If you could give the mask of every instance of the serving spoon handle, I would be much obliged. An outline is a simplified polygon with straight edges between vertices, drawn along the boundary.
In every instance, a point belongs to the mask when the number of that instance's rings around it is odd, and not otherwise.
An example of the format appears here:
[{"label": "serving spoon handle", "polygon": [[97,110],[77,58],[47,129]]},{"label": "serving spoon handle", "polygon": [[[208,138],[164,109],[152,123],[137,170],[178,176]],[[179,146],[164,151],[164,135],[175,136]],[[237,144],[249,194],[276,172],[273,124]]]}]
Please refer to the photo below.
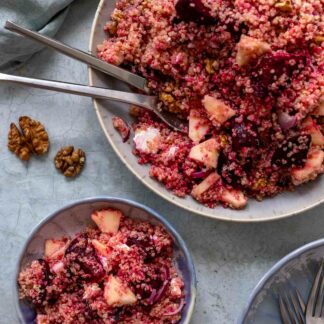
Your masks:
[{"label": "serving spoon handle", "polygon": [[24,85],[47,90],[52,90],[60,92],[67,93],[84,96],[101,99],[105,99],[127,103],[137,105],[144,108],[156,113],[157,98],[154,96],[145,95],[102,88],[64,82],[39,79],[25,77],[1,73],[0,74],[0,82],[7,82]]},{"label": "serving spoon handle", "polygon": [[40,43],[56,50],[66,55],[82,62],[98,70],[114,77],[115,78],[120,80],[145,92],[145,93],[149,93],[146,79],[119,67],[113,65],[103,61],[92,55],[80,50],[71,47],[52,38],[46,36],[39,33],[20,26],[10,21],[6,21],[5,26],[6,29],[19,34],[26,37],[34,40]]}]

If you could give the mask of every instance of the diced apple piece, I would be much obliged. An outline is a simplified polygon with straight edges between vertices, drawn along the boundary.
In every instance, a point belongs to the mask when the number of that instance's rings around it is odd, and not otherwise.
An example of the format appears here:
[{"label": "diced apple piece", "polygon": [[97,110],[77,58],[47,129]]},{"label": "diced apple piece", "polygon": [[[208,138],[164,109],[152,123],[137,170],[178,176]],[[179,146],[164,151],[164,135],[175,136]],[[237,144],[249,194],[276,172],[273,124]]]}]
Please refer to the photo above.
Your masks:
[{"label": "diced apple piece", "polygon": [[49,239],[45,241],[45,251],[44,253],[45,257],[53,259],[56,258],[60,257],[64,255],[65,249],[67,245],[67,240],[61,240]]},{"label": "diced apple piece", "polygon": [[115,249],[120,251],[127,252],[131,250],[131,248],[126,244],[120,243],[121,244],[117,244],[115,247]]},{"label": "diced apple piece", "polygon": [[120,221],[120,219],[123,215],[121,211],[113,209],[104,209],[106,210],[101,210],[93,212],[91,216],[92,219],[103,233],[110,233],[114,234],[118,232]]},{"label": "diced apple piece", "polygon": [[236,112],[222,101],[211,96],[207,95],[205,95],[202,101],[202,103],[207,112],[208,115],[211,121],[214,122],[221,124],[225,123],[227,120],[234,116]]},{"label": "diced apple piece", "polygon": [[172,278],[170,282],[170,293],[172,297],[179,298],[182,296],[182,289],[184,285],[183,281],[178,277],[174,278]]},{"label": "diced apple piece", "polygon": [[271,48],[269,44],[265,42],[259,40],[255,38],[244,35],[242,35],[238,44],[238,49],[236,57],[236,63],[241,67],[248,65],[251,61],[263,55],[271,50]]},{"label": "diced apple piece", "polygon": [[204,179],[203,181],[193,188],[191,194],[194,198],[198,198],[199,197],[205,192],[213,185],[219,180],[220,176],[215,172],[213,172]]},{"label": "diced apple piece", "polygon": [[39,314],[38,314],[36,318],[36,324],[48,324],[50,323],[49,319],[47,315]]},{"label": "diced apple piece", "polygon": [[303,123],[303,128],[307,133],[311,135],[312,139],[312,143],[315,145],[320,145],[320,146],[324,145],[324,137],[319,126],[317,124],[315,120],[311,117],[307,117]]},{"label": "diced apple piece", "polygon": [[83,299],[89,299],[94,298],[100,294],[101,290],[101,289],[97,283],[91,283],[91,284],[84,286],[84,292]]},{"label": "diced apple piece", "polygon": [[210,139],[192,147],[190,152],[189,155],[190,158],[196,161],[201,162],[206,166],[212,168],[216,168],[217,166],[218,159],[219,155],[219,145],[216,139],[212,138]]},{"label": "diced apple piece", "polygon": [[168,150],[163,153],[163,157],[164,156],[166,160],[174,158],[179,148],[176,146],[172,146],[168,148]]},{"label": "diced apple piece", "polygon": [[189,138],[195,143],[199,143],[205,136],[208,132],[210,128],[210,123],[207,118],[202,117],[199,115],[199,111],[195,110],[191,110],[190,112],[189,119]]},{"label": "diced apple piece", "polygon": [[175,2],[175,7],[177,14],[181,20],[188,22],[192,22],[191,21],[195,22],[199,24],[210,24],[215,23],[215,18],[211,15],[210,10],[209,8],[205,6],[204,2],[200,0],[178,0],[176,1]]},{"label": "diced apple piece", "polygon": [[57,274],[63,271],[64,269],[64,263],[61,261],[57,261],[59,262],[54,263],[51,268],[51,271]]},{"label": "diced apple piece", "polygon": [[309,151],[306,162],[303,168],[295,168],[291,170],[292,181],[294,185],[298,185],[305,182],[315,179],[318,174],[324,171],[323,163],[324,159],[324,153],[323,151],[319,149],[314,148]]},{"label": "diced apple piece", "polygon": [[109,253],[108,252],[107,246],[106,246],[102,243],[95,239],[94,238],[91,242],[95,249],[98,254],[102,256],[108,256]]},{"label": "diced apple piece", "polygon": [[134,141],[136,149],[142,152],[147,153],[153,154],[157,152],[159,148],[161,139],[160,131],[156,128],[152,127],[147,127],[149,128],[141,129],[137,129],[135,132]]},{"label": "diced apple piece", "polygon": [[105,283],[104,293],[104,297],[108,305],[113,306],[117,306],[130,305],[136,303],[137,299],[133,292],[127,286],[123,285],[123,284],[120,279],[111,275],[109,277]]},{"label": "diced apple piece", "polygon": [[226,203],[228,204],[228,206],[234,209],[241,209],[245,207],[247,203],[247,198],[242,191],[234,189],[225,189],[222,194],[221,196],[221,200]]}]

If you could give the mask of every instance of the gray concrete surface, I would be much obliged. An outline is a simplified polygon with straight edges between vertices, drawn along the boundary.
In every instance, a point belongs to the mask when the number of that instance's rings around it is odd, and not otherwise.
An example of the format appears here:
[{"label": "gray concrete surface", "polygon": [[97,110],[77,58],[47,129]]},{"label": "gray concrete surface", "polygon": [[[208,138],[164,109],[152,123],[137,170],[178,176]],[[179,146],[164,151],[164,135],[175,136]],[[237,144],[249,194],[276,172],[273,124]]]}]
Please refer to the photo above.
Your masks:
[{"label": "gray concrete surface", "polygon": [[[234,224],[215,221],[195,215],[171,205],[146,189],[120,162],[106,140],[98,122],[90,99],[38,90],[8,86],[1,84],[0,89],[0,284],[0,323],[9,324],[17,322],[14,313],[12,297],[13,278],[17,256],[28,234],[41,219],[65,204],[79,198],[98,195],[110,195],[130,198],[154,208],[170,220],[186,241],[192,253],[195,262],[198,280],[198,297],[192,323],[214,323],[221,324],[234,323],[241,312],[252,289],[267,270],[278,260],[292,250],[308,242],[322,237],[324,230],[323,208],[319,207],[307,213],[282,221],[259,224]],[[46,125],[51,141],[51,148],[48,156],[36,159],[32,158],[28,164],[23,163],[7,150],[7,133],[10,122],[16,121],[22,113],[40,120]],[[86,66],[49,50],[45,50],[35,56],[18,74],[83,83],[87,82]],[[67,20],[57,36],[60,40],[87,51],[90,29],[98,0],[77,0],[72,6]],[[87,165],[81,176],[71,181],[67,180],[54,169],[53,158],[60,146],[72,144],[85,150],[87,154]]]}]

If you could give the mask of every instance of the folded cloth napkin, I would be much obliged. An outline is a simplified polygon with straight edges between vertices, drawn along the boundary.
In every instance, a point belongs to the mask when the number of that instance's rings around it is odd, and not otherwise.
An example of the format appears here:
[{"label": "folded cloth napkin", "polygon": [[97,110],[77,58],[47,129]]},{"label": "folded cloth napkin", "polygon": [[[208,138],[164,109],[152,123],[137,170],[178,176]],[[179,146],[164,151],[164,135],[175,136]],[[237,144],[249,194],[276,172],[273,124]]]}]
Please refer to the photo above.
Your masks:
[{"label": "folded cloth napkin", "polygon": [[61,25],[67,13],[68,5],[74,0],[0,0],[0,70],[3,71],[13,70],[22,64],[36,52],[40,50],[43,46],[36,42],[4,29],[5,20],[10,20],[20,25],[39,32],[48,36],[53,37]]}]

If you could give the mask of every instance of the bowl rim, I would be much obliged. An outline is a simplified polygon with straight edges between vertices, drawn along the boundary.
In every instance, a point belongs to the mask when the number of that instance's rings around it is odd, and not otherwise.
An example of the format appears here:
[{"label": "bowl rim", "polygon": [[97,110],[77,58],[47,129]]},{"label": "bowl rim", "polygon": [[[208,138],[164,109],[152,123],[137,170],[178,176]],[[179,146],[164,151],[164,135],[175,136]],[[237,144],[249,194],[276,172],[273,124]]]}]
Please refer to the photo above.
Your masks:
[{"label": "bowl rim", "polygon": [[191,286],[191,294],[190,294],[188,310],[185,318],[183,324],[189,324],[192,316],[195,304],[197,291],[197,282],[195,268],[193,260],[188,248],[185,242],[177,231],[169,221],[160,214],[151,208],[135,201],[125,198],[120,198],[102,195],[100,196],[88,197],[86,198],[75,200],[69,203],[49,214],[36,225],[28,235],[27,239],[21,248],[16,264],[15,268],[14,283],[13,281],[14,289],[13,297],[16,313],[20,322],[24,323],[19,304],[19,293],[17,281],[20,271],[20,266],[26,250],[27,246],[38,231],[51,220],[59,214],[78,205],[89,204],[99,202],[116,203],[114,202],[121,203],[143,210],[158,220],[175,239],[178,243],[180,249],[184,254],[187,261],[188,267],[191,277],[190,288]]},{"label": "bowl rim", "polygon": [[[202,211],[191,207],[186,204],[176,200],[164,193],[160,191],[158,186],[154,186],[145,181],[128,162],[126,158],[122,154],[114,143],[106,128],[102,117],[99,111],[99,101],[95,99],[92,99],[97,116],[102,129],[109,143],[121,161],[135,177],[149,189],[159,196],[166,200],[170,203],[190,212],[193,213],[216,220],[239,223],[259,223],[275,221],[297,215],[307,211],[323,203],[324,201],[324,195],[321,199],[317,200],[311,204],[301,207],[295,211],[285,212],[279,215],[269,216],[265,218],[257,217],[252,219],[247,217],[243,219],[227,216],[222,216],[222,211],[214,213],[212,212],[216,209],[210,209],[210,212]],[[94,36],[101,10],[107,0],[101,0],[97,8],[93,21],[90,34],[89,43],[89,51],[91,54],[94,43]],[[88,67],[89,86],[94,86],[94,69]],[[239,211],[233,209],[232,213],[238,213]],[[273,199],[276,197],[269,197],[268,199]],[[259,203],[256,200],[255,203]]]},{"label": "bowl rim", "polygon": [[251,307],[251,305],[256,297],[272,277],[284,266],[289,262],[294,259],[299,257],[306,252],[318,247],[324,245],[324,238],[307,243],[289,253],[278,261],[263,275],[250,294],[246,303],[237,321],[237,324],[244,324],[244,320],[245,321]]}]

